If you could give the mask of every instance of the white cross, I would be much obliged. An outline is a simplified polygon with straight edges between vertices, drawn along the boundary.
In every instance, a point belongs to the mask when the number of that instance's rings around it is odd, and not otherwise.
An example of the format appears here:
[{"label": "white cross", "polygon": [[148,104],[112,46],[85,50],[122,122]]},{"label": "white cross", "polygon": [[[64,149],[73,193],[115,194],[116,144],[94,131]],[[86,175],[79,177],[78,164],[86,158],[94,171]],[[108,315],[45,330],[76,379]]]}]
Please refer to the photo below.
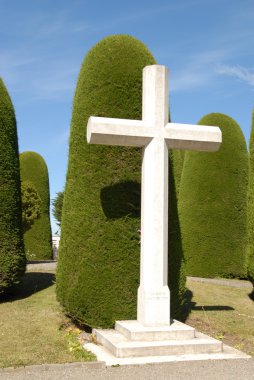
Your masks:
[{"label": "white cross", "polygon": [[97,117],[91,116],[88,121],[87,132],[87,142],[93,144],[114,145],[143,147],[141,198],[141,246],[140,285],[138,291],[138,299],[137,316],[138,322],[146,326],[170,325],[170,294],[167,281],[168,259],[168,149],[173,148],[185,150],[212,151],[218,150],[222,140],[221,132],[218,127],[168,123],[169,110],[168,105],[168,72],[166,66],[153,65],[143,68],[143,89],[142,120],[131,120]]}]

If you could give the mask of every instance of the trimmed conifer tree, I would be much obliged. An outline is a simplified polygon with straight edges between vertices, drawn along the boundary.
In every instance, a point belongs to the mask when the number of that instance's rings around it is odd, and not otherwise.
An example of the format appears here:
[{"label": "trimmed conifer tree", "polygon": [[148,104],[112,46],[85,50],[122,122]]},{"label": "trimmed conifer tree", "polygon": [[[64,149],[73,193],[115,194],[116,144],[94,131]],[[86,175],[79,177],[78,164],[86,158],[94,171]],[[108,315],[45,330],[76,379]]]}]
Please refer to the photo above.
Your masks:
[{"label": "trimmed conifer tree", "polygon": [[222,132],[222,144],[218,152],[186,152],[183,170],[179,200],[179,209],[184,253],[186,261],[186,273],[193,276],[208,277],[222,276],[227,277],[242,277],[246,274],[245,266],[247,234],[246,223],[246,213],[248,173],[248,154],[244,137],[239,125],[230,117],[220,113],[212,113],[202,118],[198,124],[219,126]]},{"label": "trimmed conifer tree", "polygon": [[69,158],[61,224],[61,235],[57,274],[57,296],[67,313],[75,319],[92,327],[112,327],[116,319],[136,319],[137,291],[139,284],[140,239],[140,198],[141,148],[88,145],[86,141],[86,127],[89,115],[130,119],[142,119],[142,69],[147,65],[155,64],[155,60],[143,43],[128,35],[113,35],[102,40],[90,50],[83,62],[79,76],[73,106],[69,151]]},{"label": "trimmed conifer tree", "polygon": [[5,292],[12,286],[18,283],[26,268],[26,261],[23,242],[22,215],[20,179],[18,141],[15,114],[11,99],[5,86],[1,78],[0,80],[0,171],[0,295]]},{"label": "trimmed conifer tree", "polygon": [[39,218],[41,214],[41,200],[33,184],[29,182],[23,181],[21,185],[22,210],[22,218],[23,230],[24,232],[30,229],[35,220]]},{"label": "trimmed conifer tree", "polygon": [[254,110],[252,116],[252,127],[249,145],[250,156],[249,173],[248,199],[248,239],[247,262],[247,274],[250,280],[254,284]]},{"label": "trimmed conifer tree", "polygon": [[35,220],[31,228],[24,233],[25,250],[27,258],[31,260],[48,260],[52,259],[52,238],[50,222],[50,215],[49,211],[50,203],[48,170],[47,166],[42,156],[35,152],[27,151],[20,154],[20,160],[21,180],[25,182],[29,182],[33,184],[41,200],[41,213],[39,218]]}]

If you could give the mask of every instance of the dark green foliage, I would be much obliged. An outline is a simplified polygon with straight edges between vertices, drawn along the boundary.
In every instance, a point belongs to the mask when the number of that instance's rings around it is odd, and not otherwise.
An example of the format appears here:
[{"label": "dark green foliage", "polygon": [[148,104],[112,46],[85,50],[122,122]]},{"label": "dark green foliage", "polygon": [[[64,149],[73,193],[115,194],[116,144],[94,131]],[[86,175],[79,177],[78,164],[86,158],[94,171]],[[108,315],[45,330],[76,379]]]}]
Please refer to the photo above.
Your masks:
[{"label": "dark green foliage", "polygon": [[64,192],[58,192],[57,191],[56,196],[52,201],[53,210],[52,210],[54,218],[56,219],[58,227],[59,225],[60,227],[61,223],[62,210],[63,204]]},{"label": "dark green foliage", "polygon": [[19,161],[18,143],[15,114],[11,100],[2,80],[0,78],[0,295],[13,285],[18,283],[20,278],[25,271],[26,263],[23,241],[21,199]]},{"label": "dark green foliage", "polygon": [[128,195],[132,198],[139,197],[141,157],[141,151],[133,148],[90,146],[86,142],[86,124],[90,115],[135,119],[141,119],[141,105],[142,67],[154,63],[154,59],[143,44],[129,36],[110,36],[99,43],[89,52],[83,63],[79,77],[74,100],[69,152],[69,161],[62,217],[61,236],[57,277],[57,296],[69,314],[90,326],[112,326],[116,319],[136,318],[136,295],[139,282],[139,238],[140,220],[135,213],[130,212]]},{"label": "dark green foliage", "polygon": [[35,220],[39,218],[41,214],[41,200],[36,189],[32,183],[27,181],[21,183],[22,208],[22,218],[23,230],[24,232],[28,231],[31,227]]},{"label": "dark green foliage", "polygon": [[141,119],[142,99],[142,68],[156,62],[145,46],[133,37],[122,35],[116,35],[104,39],[91,49],[83,63],[79,77],[74,100],[71,130],[67,178],[62,215],[61,236],[57,276],[57,295],[59,300],[72,317],[90,326],[112,327],[116,319],[136,319],[136,309],[137,290],[139,283],[140,237],[140,188],[141,166],[141,149],[105,146],[86,145],[86,126],[89,115],[134,119]]},{"label": "dark green foliage", "polygon": [[249,145],[250,154],[249,175],[248,198],[248,239],[247,262],[247,273],[250,280],[254,285],[254,112],[253,110],[252,119],[252,127]]},{"label": "dark green foliage", "polygon": [[179,200],[179,209],[184,253],[186,261],[186,271],[188,275],[207,277],[224,276],[229,277],[233,276],[240,277],[245,276],[246,228],[246,214],[248,171],[248,155],[245,141],[242,131],[236,122],[228,116],[217,113],[212,113],[201,119],[198,124],[220,126],[222,133],[222,144],[218,152],[186,152],[185,156]]},{"label": "dark green foliage", "polygon": [[52,241],[50,221],[49,210],[50,201],[49,194],[49,187],[48,170],[44,160],[38,153],[26,151],[20,154],[20,159],[21,181],[27,181],[33,184],[41,200],[41,216],[34,223],[29,230],[25,232],[24,237],[26,255],[29,260],[48,260],[52,258]]},{"label": "dark green foliage", "polygon": [[170,291],[171,313],[174,318],[180,318],[182,306],[184,299],[186,279],[181,235],[178,211],[178,201],[184,157],[184,151],[172,150],[169,154],[169,199],[168,222],[168,283]]}]

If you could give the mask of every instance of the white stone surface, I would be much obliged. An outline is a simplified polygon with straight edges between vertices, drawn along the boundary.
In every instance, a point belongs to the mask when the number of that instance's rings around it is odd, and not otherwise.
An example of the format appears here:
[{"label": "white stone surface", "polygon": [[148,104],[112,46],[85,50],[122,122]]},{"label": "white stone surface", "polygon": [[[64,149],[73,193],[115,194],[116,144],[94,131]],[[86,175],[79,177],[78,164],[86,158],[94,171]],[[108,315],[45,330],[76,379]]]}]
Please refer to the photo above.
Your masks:
[{"label": "white stone surface", "polygon": [[[98,360],[106,362],[106,365],[115,365],[136,364],[179,361],[207,360],[228,359],[248,359],[252,357],[224,344],[219,340],[217,340],[197,331],[193,328],[180,322],[174,320],[170,326],[156,327],[146,327],[140,324],[136,321],[117,321],[115,329],[102,330],[98,329],[92,330],[96,337],[96,343],[88,343],[83,346],[95,354]],[[171,330],[175,331],[176,335],[167,335]],[[128,333],[134,333],[134,337]]]},{"label": "white stone surface", "polygon": [[185,324],[175,320],[174,319],[170,325],[160,326],[145,326],[141,324],[135,320],[130,320],[126,321],[116,321],[115,326],[115,330],[120,333],[124,336],[129,340],[134,341],[161,341],[166,340],[189,339],[193,339],[195,336],[195,329]]},{"label": "white stone surface", "polygon": [[220,128],[216,127],[197,126],[172,123],[168,123],[168,73],[165,66],[154,65],[143,68],[143,89],[142,120],[128,120],[93,117],[89,118],[87,129],[87,139],[88,143],[143,147],[142,175],[141,214],[141,250],[140,283],[138,291],[138,303],[137,318],[139,322],[145,326],[159,326],[170,325],[170,294],[167,281],[168,239],[168,148],[204,150],[214,151],[218,149],[222,140]]},{"label": "white stone surface", "polygon": [[[149,334],[144,339],[136,340],[131,337],[126,336],[126,331],[119,331],[111,329],[105,330],[94,330],[97,339],[96,343],[85,343],[84,348],[94,353],[99,361],[105,361],[107,365],[118,365],[152,363],[179,361],[207,360],[216,359],[248,359],[252,357],[224,344],[220,341],[203,334],[196,331],[192,332],[192,336],[189,335],[190,331],[195,329],[185,324],[175,321],[170,326],[158,327],[145,327],[141,325],[136,321],[120,321],[121,326],[124,330],[128,329],[140,333],[146,332]],[[168,340],[166,335],[160,336],[149,335],[150,331],[164,332],[170,329],[177,331],[181,330],[181,336]]]},{"label": "white stone surface", "polygon": [[153,341],[133,341],[129,340],[117,331],[112,329],[113,330],[96,330],[97,342],[105,347],[114,354],[114,356],[121,358],[126,357],[134,357],[173,355],[189,354],[214,353],[222,352],[222,342],[209,337],[204,337],[200,338],[171,340]]},{"label": "white stone surface", "polygon": [[119,358],[115,356],[109,351],[101,345],[97,345],[92,343],[85,343],[84,348],[92,352],[96,355],[98,360],[105,362],[107,366],[118,365],[131,365],[140,364],[157,363],[172,362],[185,361],[208,360],[245,359],[250,359],[250,356],[229,346],[223,345],[223,352],[216,353],[190,354],[171,355],[155,356],[133,357],[123,358]]}]

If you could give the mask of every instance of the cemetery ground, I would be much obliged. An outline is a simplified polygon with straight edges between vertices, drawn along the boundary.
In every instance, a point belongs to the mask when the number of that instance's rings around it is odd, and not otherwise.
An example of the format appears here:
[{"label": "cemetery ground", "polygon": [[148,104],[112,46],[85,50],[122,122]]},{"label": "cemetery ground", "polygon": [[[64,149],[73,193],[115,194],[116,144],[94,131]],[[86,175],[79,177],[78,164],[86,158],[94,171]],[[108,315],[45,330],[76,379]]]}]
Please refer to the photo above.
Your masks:
[{"label": "cemetery ground", "polygon": [[17,288],[14,296],[8,298],[0,303],[0,312],[1,316],[0,327],[0,367],[21,366],[36,364],[51,363],[63,363],[70,362],[96,360],[95,356],[85,351],[80,345],[77,340],[77,334],[79,331],[62,312],[60,306],[56,300],[55,291],[55,272],[27,270],[22,282]]},{"label": "cemetery ground", "polygon": [[[55,276],[53,271],[43,269],[37,270],[29,268],[22,282],[17,288],[15,295],[5,299],[0,304],[1,321],[0,326],[0,367],[22,366],[35,364],[75,362],[97,360],[94,356],[81,348],[78,338],[83,333],[63,313],[60,306],[56,300],[55,291]],[[250,283],[242,282],[250,285],[247,287],[238,287],[230,286],[230,281],[234,280],[228,280],[228,286],[211,283],[201,283],[188,278],[187,285],[188,302],[185,309],[186,315],[185,322],[201,331],[251,355],[254,356],[254,330],[253,295]]]}]

